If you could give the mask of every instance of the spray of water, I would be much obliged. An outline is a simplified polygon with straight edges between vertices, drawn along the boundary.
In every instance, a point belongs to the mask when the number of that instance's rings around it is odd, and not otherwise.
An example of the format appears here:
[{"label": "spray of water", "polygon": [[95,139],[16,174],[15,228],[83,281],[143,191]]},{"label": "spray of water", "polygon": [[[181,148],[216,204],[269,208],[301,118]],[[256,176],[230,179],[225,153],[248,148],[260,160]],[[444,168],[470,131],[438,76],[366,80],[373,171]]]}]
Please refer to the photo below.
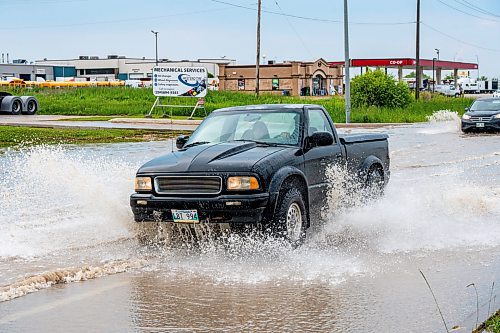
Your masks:
[{"label": "spray of water", "polygon": [[129,227],[131,216],[127,200],[136,167],[116,158],[111,159],[73,148],[37,146],[33,148],[7,152],[0,160],[0,258],[37,256],[74,247],[87,246],[130,236]]},{"label": "spray of water", "polygon": [[[376,200],[366,200],[367,194],[356,186],[345,185],[332,187],[329,198],[328,221],[321,233],[323,239],[332,239],[342,243],[351,243],[356,246],[383,253],[406,252],[415,252],[423,250],[431,250],[493,246],[500,246],[500,188],[477,185],[463,177],[457,177],[453,166],[451,171],[442,173],[439,177],[421,177],[416,179],[406,176],[394,178],[387,188],[384,196]],[[337,167],[331,169],[330,180],[332,184],[339,184],[350,178],[347,171]]]},{"label": "spray of water", "polygon": [[420,130],[419,133],[424,134],[432,135],[448,133],[456,133],[460,131],[460,118],[457,112],[452,111],[448,110],[441,110],[434,112],[431,116],[427,116],[429,124],[425,128]]}]

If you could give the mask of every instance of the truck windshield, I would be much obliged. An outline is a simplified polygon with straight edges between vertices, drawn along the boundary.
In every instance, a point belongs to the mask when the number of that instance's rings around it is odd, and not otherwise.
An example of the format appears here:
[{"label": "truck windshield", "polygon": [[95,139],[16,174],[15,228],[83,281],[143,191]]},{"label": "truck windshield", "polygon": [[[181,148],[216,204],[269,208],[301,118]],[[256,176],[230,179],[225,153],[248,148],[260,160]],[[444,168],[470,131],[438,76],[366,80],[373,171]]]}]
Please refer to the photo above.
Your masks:
[{"label": "truck windshield", "polygon": [[231,141],[251,141],[268,144],[298,145],[300,136],[301,113],[289,110],[283,111],[269,111],[257,110],[255,111],[221,112],[213,113],[207,118],[202,123],[189,139],[185,146],[194,145],[198,143],[217,143]]},{"label": "truck windshield", "polygon": [[472,104],[471,109],[471,111],[500,111],[500,100],[477,100]]}]

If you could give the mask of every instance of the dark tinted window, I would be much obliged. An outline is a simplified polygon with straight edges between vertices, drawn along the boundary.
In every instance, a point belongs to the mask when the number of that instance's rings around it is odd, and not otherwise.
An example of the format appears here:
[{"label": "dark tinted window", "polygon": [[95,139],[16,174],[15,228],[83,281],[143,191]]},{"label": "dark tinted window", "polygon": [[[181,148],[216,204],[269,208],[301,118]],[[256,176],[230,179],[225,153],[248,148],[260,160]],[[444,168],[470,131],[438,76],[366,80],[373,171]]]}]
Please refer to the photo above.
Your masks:
[{"label": "dark tinted window", "polygon": [[500,99],[496,100],[476,100],[473,104],[471,108],[471,111],[496,111],[500,110]]}]

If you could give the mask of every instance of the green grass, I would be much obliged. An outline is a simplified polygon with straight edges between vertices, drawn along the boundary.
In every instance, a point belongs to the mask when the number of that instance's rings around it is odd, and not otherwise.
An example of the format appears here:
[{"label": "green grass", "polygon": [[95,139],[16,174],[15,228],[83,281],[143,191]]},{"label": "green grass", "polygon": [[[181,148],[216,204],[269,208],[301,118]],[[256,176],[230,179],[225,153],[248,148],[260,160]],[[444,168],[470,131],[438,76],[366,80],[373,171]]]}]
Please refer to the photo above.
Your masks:
[{"label": "green grass", "polygon": [[180,131],[162,130],[140,130],[118,129],[76,129],[66,128],[62,129],[56,128],[38,128],[26,127],[0,126],[0,148],[42,144],[80,144],[103,143],[136,142],[162,140],[174,137],[182,133]]},{"label": "green grass", "polygon": [[487,320],[485,324],[485,327],[488,332],[496,333],[500,333],[500,311],[498,311],[498,312]]},{"label": "green grass", "polygon": [[[40,114],[78,115],[87,116],[143,116],[149,111],[155,99],[151,89],[142,89],[123,87],[90,87],[86,88],[77,88],[59,89],[37,88],[29,90],[9,90],[16,94],[28,94],[36,96],[40,102]],[[352,108],[351,122],[370,123],[391,122],[398,123],[426,121],[426,117],[439,110],[447,109],[463,113],[465,107],[470,106],[472,99],[466,98],[452,98],[441,96],[435,96],[429,100],[413,101],[409,107],[402,109],[394,109],[374,107]],[[345,122],[345,116],[344,99],[340,97],[326,98],[308,98],[273,95],[263,95],[258,98],[251,94],[223,91],[210,91],[205,99],[207,112],[220,108],[233,106],[269,103],[307,103],[323,105],[329,112],[335,122]],[[196,99],[184,98],[163,98],[162,104],[185,105],[194,105]],[[176,116],[188,116],[191,112],[192,108],[175,108],[172,113]],[[200,117],[204,116],[204,112],[198,109],[196,116]],[[169,114],[170,110],[166,109],[165,112]]]},{"label": "green grass", "polygon": [[[145,116],[137,115],[135,116],[93,116],[77,118],[69,118],[59,119],[56,121],[107,121],[118,118],[127,118],[131,119],[138,118],[142,119]],[[188,116],[172,116],[172,118],[164,118],[160,116],[162,115],[156,115],[152,118],[163,119],[188,120]],[[196,120],[201,120],[204,118],[200,117],[192,117]]]}]

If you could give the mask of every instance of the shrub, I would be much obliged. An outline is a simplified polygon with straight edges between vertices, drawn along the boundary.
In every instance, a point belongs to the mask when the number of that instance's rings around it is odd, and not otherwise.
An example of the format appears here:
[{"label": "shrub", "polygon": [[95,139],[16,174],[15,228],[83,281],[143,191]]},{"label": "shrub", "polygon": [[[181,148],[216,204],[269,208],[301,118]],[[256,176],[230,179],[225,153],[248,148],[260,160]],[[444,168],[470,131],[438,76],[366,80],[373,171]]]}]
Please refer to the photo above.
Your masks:
[{"label": "shrub", "polygon": [[406,84],[402,82],[396,82],[392,76],[387,75],[380,70],[373,71],[368,71],[364,74],[354,78],[351,83],[351,101],[354,107],[373,106],[395,108],[402,108],[408,106],[412,101],[412,96],[410,90]]}]

